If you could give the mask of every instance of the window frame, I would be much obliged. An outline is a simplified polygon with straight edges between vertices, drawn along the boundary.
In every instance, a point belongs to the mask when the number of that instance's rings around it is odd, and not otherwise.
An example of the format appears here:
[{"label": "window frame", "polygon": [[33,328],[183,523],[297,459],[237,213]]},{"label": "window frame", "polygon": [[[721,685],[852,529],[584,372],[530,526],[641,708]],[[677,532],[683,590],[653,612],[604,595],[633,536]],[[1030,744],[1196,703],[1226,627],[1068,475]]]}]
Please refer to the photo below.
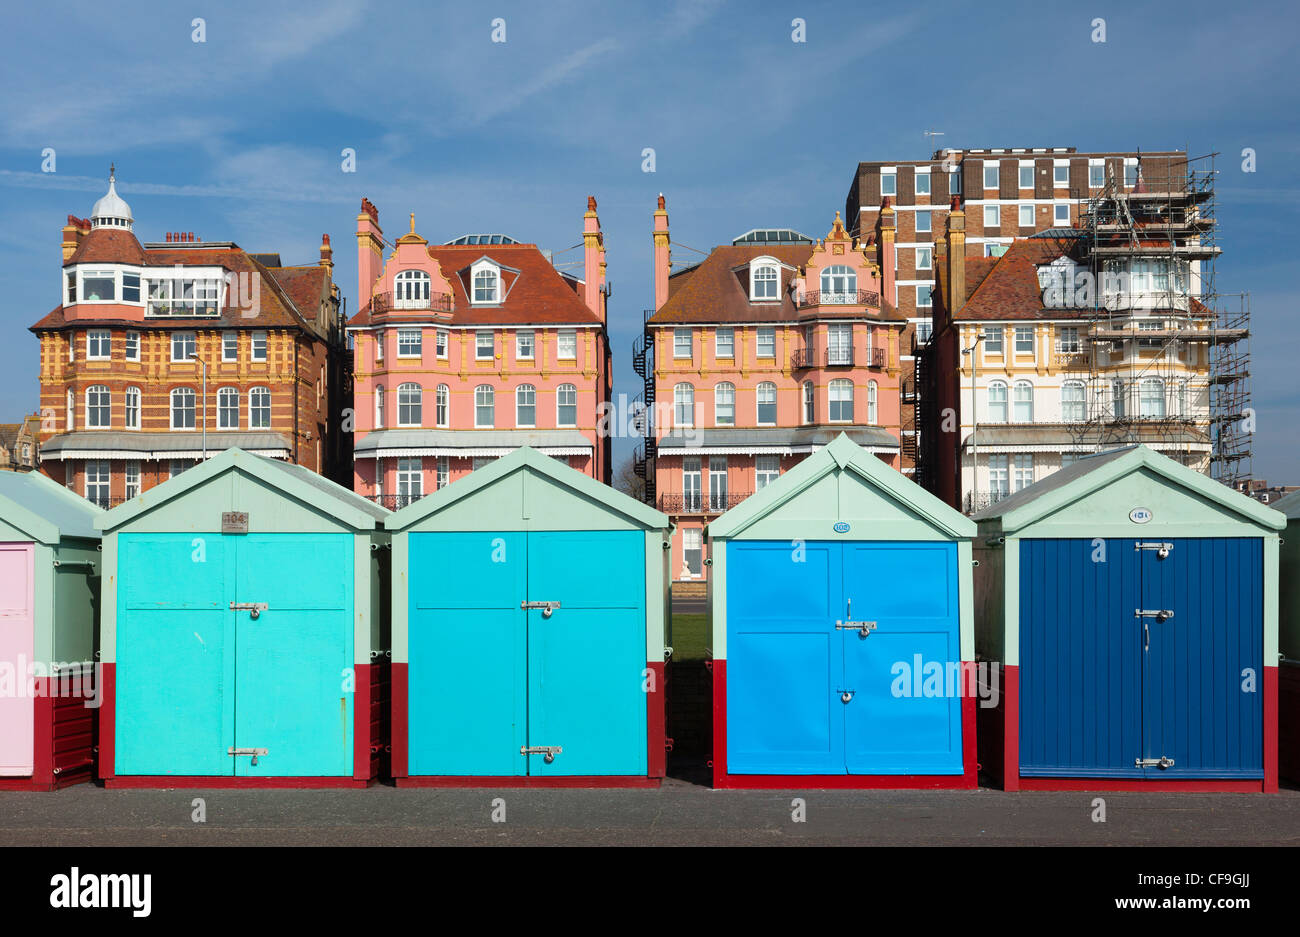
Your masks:
[{"label": "window frame", "polygon": [[[112,330],[100,329],[89,329],[86,333],[86,361],[104,361],[111,360],[112,350]],[[101,353],[96,353],[91,350],[100,345]]]},{"label": "window frame", "polygon": [[[714,386],[714,425],[718,427],[735,427],[735,403],[736,389],[734,383],[727,381],[723,381]],[[724,405],[728,408],[728,417],[725,421],[722,416]]]},{"label": "window frame", "polygon": [[[172,388],[169,394],[169,430],[183,432],[198,430],[197,403],[197,395],[194,388],[186,386]],[[193,424],[188,426],[177,426],[178,399],[184,400],[188,394],[189,410]],[[181,406],[178,411],[183,415],[186,411],[185,407]]]},{"label": "window frame", "polygon": [[[531,329],[520,329],[515,331],[515,360],[535,360],[536,352],[535,331]],[[525,343],[528,348],[525,352]]]},{"label": "window frame", "polygon": [[[490,384],[480,384],[475,387],[474,394],[474,428],[479,429],[488,429],[495,428],[495,388]],[[482,422],[484,410],[488,410],[489,422]]]},{"label": "window frame", "polygon": [[[578,394],[577,385],[570,383],[565,383],[556,387],[556,426],[569,428],[578,426]],[[563,415],[564,409],[571,407],[573,411],[573,421],[564,420]],[[571,399],[572,403],[564,403],[566,397]]]},{"label": "window frame", "polygon": [[191,347],[191,354],[197,354],[197,332],[184,330],[170,332],[170,363],[177,363],[190,362],[196,360],[187,354],[177,357],[177,349],[179,341],[183,352],[187,344]]},{"label": "window frame", "polygon": [[[843,424],[853,422],[855,402],[853,381],[846,378],[840,378],[829,381],[827,386],[828,412],[828,423]],[[837,405],[841,414],[847,404],[848,410],[848,417],[835,417]],[[840,393],[840,399],[835,398],[837,389]],[[842,396],[847,386],[847,397]]]},{"label": "window frame", "polygon": [[[488,329],[477,329],[475,333],[475,361],[490,361],[495,359],[495,331]],[[487,353],[483,354],[485,347],[484,342],[485,336],[487,340]]]},{"label": "window frame", "polygon": [[[774,382],[764,381],[755,386],[755,426],[776,426],[779,418],[777,396],[777,386]],[[770,408],[770,420],[763,419],[764,408]],[[770,394],[770,400],[765,401],[763,398],[765,394]]]},{"label": "window frame", "polygon": [[[715,359],[735,359],[735,332],[734,327],[719,326],[715,328],[714,336],[715,340],[715,348],[714,353]],[[726,339],[724,344],[724,335]]]},{"label": "window frame", "polygon": [[1010,392],[1008,384],[1000,379],[989,382],[986,388],[986,407],[987,417],[984,422],[995,424],[1007,424],[1011,413]]},{"label": "window frame", "polygon": [[983,207],[983,226],[986,228],[995,228],[1000,230],[1001,225],[1000,204],[985,204]]},{"label": "window frame", "polygon": [[[688,328],[675,328],[673,331],[673,360],[693,360],[693,331]],[[683,339],[685,338],[686,354],[682,354]]]},{"label": "window frame", "polygon": [[[397,350],[396,357],[400,359],[417,360],[423,357],[423,330],[419,327],[399,327],[397,331]],[[410,351],[413,346],[414,351]]]},{"label": "window frame", "polygon": [[[516,386],[514,394],[515,412],[515,428],[535,428],[537,424],[536,416],[537,412],[537,388],[533,384],[524,383]],[[524,409],[531,411],[531,418],[528,422],[522,419]]]},{"label": "window frame", "polygon": [[673,389],[673,427],[689,428],[695,426],[695,390],[694,385],[688,382],[678,382]]},{"label": "window frame", "polygon": [[[222,386],[217,389],[216,400],[217,430],[239,431],[241,424],[241,395],[239,389],[234,386]],[[232,414],[233,409],[233,422],[225,422]],[[231,399],[235,403],[232,409],[228,403]]]},{"label": "window frame", "polygon": [[[776,344],[775,335],[775,327],[767,326],[761,326],[756,329],[756,358],[770,358],[774,359],[776,355],[775,348]],[[765,353],[764,349],[765,344],[771,349]],[[765,342],[765,332],[767,340]]]},{"label": "window frame", "polygon": [[435,425],[440,428],[445,428],[449,426],[449,385],[440,382],[435,389]]},{"label": "window frame", "polygon": [[417,382],[408,381],[397,385],[397,420],[395,424],[397,428],[419,428],[423,426],[423,387]]},{"label": "window frame", "polygon": [[247,413],[249,430],[269,430],[272,425],[272,394],[270,388],[264,385],[251,387],[247,393]]},{"label": "window frame", "polygon": [[[112,392],[108,385],[87,385],[83,395],[84,406],[83,415],[83,424],[86,429],[110,429],[112,425]],[[92,394],[97,398],[92,404]],[[103,417],[102,422],[97,418]]]}]

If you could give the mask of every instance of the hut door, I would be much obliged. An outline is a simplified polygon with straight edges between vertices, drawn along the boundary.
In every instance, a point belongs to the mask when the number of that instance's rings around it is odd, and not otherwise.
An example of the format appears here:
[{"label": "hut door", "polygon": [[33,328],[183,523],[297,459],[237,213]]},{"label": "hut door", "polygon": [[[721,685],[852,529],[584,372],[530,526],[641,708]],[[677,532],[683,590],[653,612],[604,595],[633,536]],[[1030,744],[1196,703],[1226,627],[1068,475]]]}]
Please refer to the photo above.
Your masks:
[{"label": "hut door", "polygon": [[229,600],[235,603],[234,620],[236,650],[234,755],[228,755],[237,776],[264,777],[349,776],[353,770],[354,702],[352,606],[354,587],[353,538],[350,534],[285,534],[249,534],[235,537],[239,565]]},{"label": "hut door", "polygon": [[1,676],[10,681],[10,691],[0,693],[0,776],[28,776],[34,771],[34,701],[27,689],[28,667],[34,659],[34,613],[32,605],[33,546],[25,543],[0,544],[0,667],[10,672]]},{"label": "hut door", "polygon": [[955,543],[852,542],[843,544],[843,618],[836,614],[838,638],[843,644],[844,690],[850,697],[843,704],[845,760],[849,774],[961,774],[963,769],[961,696],[963,692],[958,622],[959,600]]},{"label": "hut door", "polygon": [[532,532],[527,534],[528,564],[526,612],[528,641],[528,774],[547,776],[644,775],[647,771],[647,696],[642,687],[646,666],[644,533],[637,531]]},{"label": "hut door", "polygon": [[1142,750],[1138,758],[1148,778],[1263,778],[1262,541],[1252,538],[1188,538],[1159,543],[1138,541],[1136,551],[1140,558],[1142,607],[1134,610],[1143,647]]}]

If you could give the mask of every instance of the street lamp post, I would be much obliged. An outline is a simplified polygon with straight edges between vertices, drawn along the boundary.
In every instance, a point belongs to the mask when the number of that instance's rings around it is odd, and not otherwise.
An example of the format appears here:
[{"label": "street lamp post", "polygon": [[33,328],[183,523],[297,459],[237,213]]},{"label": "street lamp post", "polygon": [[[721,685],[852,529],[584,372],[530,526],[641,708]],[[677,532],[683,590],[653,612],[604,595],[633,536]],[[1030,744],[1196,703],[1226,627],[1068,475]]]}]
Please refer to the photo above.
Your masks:
[{"label": "street lamp post", "polygon": [[975,501],[976,487],[978,483],[977,462],[978,451],[977,438],[976,373],[976,360],[975,351],[984,336],[981,331],[976,337],[973,343],[962,351],[963,356],[969,354],[972,380],[972,394],[971,405],[972,431],[971,440],[972,462],[971,512],[975,511]]},{"label": "street lamp post", "polygon": [[208,414],[207,409],[206,379],[207,371],[206,364],[196,351],[187,356],[201,365],[202,373],[202,460],[206,462],[207,454],[206,431]]}]

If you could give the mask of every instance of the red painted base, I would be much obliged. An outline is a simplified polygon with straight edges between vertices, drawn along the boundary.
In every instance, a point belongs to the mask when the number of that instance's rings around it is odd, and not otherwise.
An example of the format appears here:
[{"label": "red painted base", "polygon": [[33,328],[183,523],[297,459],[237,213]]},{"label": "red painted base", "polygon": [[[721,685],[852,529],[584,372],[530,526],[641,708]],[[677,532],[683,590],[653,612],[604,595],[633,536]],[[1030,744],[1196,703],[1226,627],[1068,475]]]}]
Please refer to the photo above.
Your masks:
[{"label": "red painted base", "polygon": [[94,709],[85,705],[87,697],[93,695],[93,678],[77,677],[35,677],[32,684],[33,704],[33,773],[27,776],[0,777],[0,791],[53,791],[93,779]]},{"label": "red painted base", "polygon": [[[713,787],[719,789],[803,790],[814,789],[886,790],[925,789],[975,789],[978,785],[978,771],[975,727],[976,699],[968,694],[962,701],[963,775],[732,775],[727,772],[726,665],[726,659],[713,659],[711,668],[713,683]],[[972,686],[974,662],[964,662],[965,686]]]},{"label": "red painted base", "polygon": [[515,777],[485,777],[407,776],[395,778],[396,787],[405,788],[538,788],[562,789],[583,788],[659,788],[663,778],[634,776],[599,776],[543,777],[537,776]]},{"label": "red painted base", "polygon": [[648,752],[647,776],[520,777],[516,776],[408,776],[408,735],[409,729],[408,664],[395,662],[391,666],[392,691],[390,709],[392,730],[391,747],[392,774],[397,787],[479,788],[484,787],[600,788],[644,788],[659,787],[666,774],[665,681],[665,666],[663,662],[647,662],[646,691]]},{"label": "red painted base", "polygon": [[370,782],[346,777],[251,777],[215,776],[117,776],[104,779],[104,787],[112,789],[334,789],[338,788],[363,789],[369,786]]},{"label": "red painted base", "polygon": [[1022,777],[1019,772],[1019,721],[1018,666],[1004,666],[1003,706],[1004,720],[1003,726],[1004,790],[1126,792],[1183,793],[1278,792],[1278,668],[1265,666],[1262,680],[1263,704],[1263,760],[1264,778],[1259,780],[1193,779],[1182,780],[1106,778],[1064,778]]}]

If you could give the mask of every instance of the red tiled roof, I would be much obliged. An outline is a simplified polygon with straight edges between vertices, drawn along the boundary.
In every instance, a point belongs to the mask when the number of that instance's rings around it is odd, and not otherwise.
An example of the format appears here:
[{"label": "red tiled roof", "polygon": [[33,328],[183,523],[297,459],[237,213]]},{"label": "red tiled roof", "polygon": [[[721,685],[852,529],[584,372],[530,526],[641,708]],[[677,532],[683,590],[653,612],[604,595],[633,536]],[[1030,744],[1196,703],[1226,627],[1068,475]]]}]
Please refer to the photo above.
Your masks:
[{"label": "red tiled roof", "polygon": [[64,262],[64,266],[82,263],[119,263],[144,265],[148,263],[147,253],[131,231],[114,228],[101,227],[93,229],[83,237],[73,254]]},{"label": "red tiled roof", "polygon": [[318,264],[310,266],[267,268],[304,317],[314,319],[319,308],[320,301],[328,299],[331,285],[327,270]]},{"label": "red tiled roof", "polygon": [[[427,249],[429,256],[436,261],[453,288],[453,313],[441,319],[451,325],[496,324],[600,324],[600,317],[585,304],[572,281],[561,274],[534,244],[497,245],[430,245]],[[502,276],[503,301],[497,306],[473,306],[469,297],[469,267],[484,256],[503,267]],[[372,324],[369,301],[364,307],[349,319],[348,325],[363,327]]]},{"label": "red tiled roof", "polygon": [[[813,254],[814,244],[801,245],[727,245],[716,247],[698,266],[671,279],[669,298],[649,320],[650,326],[684,322],[745,322],[796,321],[798,314],[789,288],[792,281]],[[749,300],[748,263],[761,256],[771,256],[782,264],[780,302],[755,303]],[[839,316],[861,318],[861,311],[840,311],[824,306],[817,313],[818,317]],[[883,299],[879,318],[897,319],[902,317]]]}]

